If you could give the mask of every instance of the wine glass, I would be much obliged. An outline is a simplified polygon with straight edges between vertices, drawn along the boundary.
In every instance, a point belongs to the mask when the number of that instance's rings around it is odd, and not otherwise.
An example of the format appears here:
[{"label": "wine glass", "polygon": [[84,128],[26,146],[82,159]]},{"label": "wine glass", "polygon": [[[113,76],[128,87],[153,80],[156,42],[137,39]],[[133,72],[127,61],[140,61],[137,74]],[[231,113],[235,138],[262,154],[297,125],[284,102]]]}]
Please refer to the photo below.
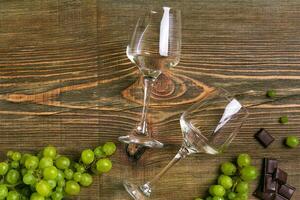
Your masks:
[{"label": "wine glass", "polygon": [[124,181],[124,187],[134,200],[144,200],[151,195],[153,185],[175,164],[180,160],[188,155],[196,153],[218,154],[223,152],[228,146],[234,138],[240,129],[243,123],[248,116],[248,111],[238,100],[228,94],[228,92],[222,89],[216,89],[209,94],[204,100],[195,104],[182,114],[180,118],[180,122],[183,138],[182,146],[170,163],[163,169],[151,180],[140,186],[138,186],[127,181]]},{"label": "wine glass", "polygon": [[131,143],[142,145],[142,146],[159,148],[164,147],[162,143],[152,138],[151,133],[148,127],[147,114],[149,103],[150,102],[151,88],[158,77],[162,72],[168,68],[176,66],[180,62],[181,46],[181,14],[179,10],[168,7],[163,7],[156,10],[152,10],[138,20],[130,42],[126,50],[127,55],[130,60],[137,65],[143,75],[144,83],[144,97],[142,115],[140,123],[137,126],[129,135],[119,137],[119,141],[130,144]]}]

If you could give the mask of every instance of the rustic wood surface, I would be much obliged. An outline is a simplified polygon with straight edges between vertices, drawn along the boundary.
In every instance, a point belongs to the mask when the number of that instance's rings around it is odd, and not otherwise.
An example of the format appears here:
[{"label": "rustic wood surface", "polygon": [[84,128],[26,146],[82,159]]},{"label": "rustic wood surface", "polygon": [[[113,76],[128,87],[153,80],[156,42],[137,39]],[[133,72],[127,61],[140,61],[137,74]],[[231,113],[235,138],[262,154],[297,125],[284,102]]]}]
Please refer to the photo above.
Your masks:
[{"label": "rustic wood surface", "polygon": [[[300,93],[300,0],[250,0],[242,1],[228,0],[224,1],[210,0],[161,1],[131,0],[114,1],[106,0],[56,0],[0,0],[0,157],[4,159],[4,153],[8,150],[36,151],[48,144],[56,145],[62,153],[76,157],[83,148],[96,146],[108,140],[117,142],[117,137],[129,133],[139,120],[141,108],[142,92],[138,69],[126,58],[125,49],[131,31],[139,14],[149,7],[167,5],[182,8],[183,22],[182,58],[179,65],[171,70],[158,84],[152,96],[151,111],[152,126],[155,137],[166,144],[165,149],[147,150],[139,162],[133,163],[127,159],[123,145],[118,143],[118,152],[113,158],[114,166],[112,172],[95,179],[93,186],[83,190],[80,196],[73,199],[94,200],[123,200],[130,199],[121,185],[123,179],[128,179],[137,183],[141,183],[152,177],[169,161],[179,148],[181,141],[181,134],[178,121],[180,114],[210,88],[221,86],[233,93],[242,93],[253,90],[243,101],[247,105],[264,101],[266,89],[277,89],[279,96]],[[286,135],[296,135],[300,137],[300,98],[295,98],[250,109],[250,117],[233,143],[226,153],[216,156],[199,154],[190,157],[173,167],[155,188],[152,199],[161,200],[191,200],[197,196],[204,196],[208,186],[215,181],[220,163],[232,159],[240,153],[246,152],[253,156],[254,164],[259,167],[263,157],[274,157],[280,161],[280,167],[289,173],[288,182],[298,188],[292,200],[300,200],[300,149],[286,149],[281,143]],[[253,138],[253,134],[261,127],[268,129],[277,140],[267,149],[262,148]],[[288,114],[290,122],[286,125],[278,124],[278,117]]]}]

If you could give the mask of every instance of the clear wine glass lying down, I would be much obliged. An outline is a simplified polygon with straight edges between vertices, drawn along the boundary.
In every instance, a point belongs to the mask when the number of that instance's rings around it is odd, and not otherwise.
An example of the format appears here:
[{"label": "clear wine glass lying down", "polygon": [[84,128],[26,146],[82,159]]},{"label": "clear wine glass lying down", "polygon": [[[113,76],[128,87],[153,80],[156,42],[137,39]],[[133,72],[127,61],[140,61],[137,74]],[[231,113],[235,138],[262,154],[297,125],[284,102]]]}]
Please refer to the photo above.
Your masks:
[{"label": "clear wine glass lying down", "polygon": [[248,111],[238,100],[230,96],[227,91],[221,89],[217,89],[212,92],[203,100],[195,104],[183,113],[180,118],[180,122],[183,138],[182,145],[179,151],[166,167],[151,180],[140,186],[138,186],[127,181],[124,181],[124,187],[134,200],[143,200],[150,197],[154,184],[175,164],[183,158],[191,154],[198,153],[216,154],[221,153],[226,149],[239,131],[243,123],[248,116]]},{"label": "clear wine glass lying down", "polygon": [[144,81],[144,98],[142,115],[140,123],[132,131],[129,135],[119,137],[119,141],[129,144],[132,143],[152,148],[159,148],[164,147],[162,143],[152,138],[151,132],[148,127],[147,114],[150,98],[152,86],[159,76],[165,69],[176,66],[180,62],[181,48],[181,14],[179,10],[168,7],[165,7],[147,12],[145,16],[140,18],[137,23],[130,42],[126,51],[127,55],[131,62],[135,63],[142,73]]}]

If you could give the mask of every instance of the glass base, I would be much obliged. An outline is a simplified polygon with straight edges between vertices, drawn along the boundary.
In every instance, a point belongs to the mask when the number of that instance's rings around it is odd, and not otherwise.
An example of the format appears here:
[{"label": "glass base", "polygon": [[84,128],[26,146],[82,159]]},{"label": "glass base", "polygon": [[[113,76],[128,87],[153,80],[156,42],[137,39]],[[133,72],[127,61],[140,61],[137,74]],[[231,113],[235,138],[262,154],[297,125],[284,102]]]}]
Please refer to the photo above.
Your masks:
[{"label": "glass base", "polygon": [[140,187],[126,181],[124,181],[123,183],[123,187],[124,186],[126,190],[134,200],[147,200],[150,195],[149,193],[149,196],[147,196],[141,191]]},{"label": "glass base", "polygon": [[151,148],[162,148],[164,146],[163,143],[160,142],[147,136],[140,136],[132,134],[130,134],[125,136],[121,136],[117,139],[121,142],[129,144],[136,144]]}]

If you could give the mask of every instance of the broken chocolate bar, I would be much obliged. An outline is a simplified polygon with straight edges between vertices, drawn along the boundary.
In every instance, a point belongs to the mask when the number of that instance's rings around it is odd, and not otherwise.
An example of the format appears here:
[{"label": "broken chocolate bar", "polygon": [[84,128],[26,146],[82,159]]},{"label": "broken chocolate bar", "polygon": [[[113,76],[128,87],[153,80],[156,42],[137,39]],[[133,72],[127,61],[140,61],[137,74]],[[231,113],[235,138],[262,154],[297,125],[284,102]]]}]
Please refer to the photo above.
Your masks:
[{"label": "broken chocolate bar", "polygon": [[252,194],[255,196],[260,199],[267,200],[273,200],[275,196],[275,193],[263,192],[258,189]]},{"label": "broken chocolate bar", "polygon": [[278,194],[276,194],[274,200],[289,200],[284,197]]},{"label": "broken chocolate bar", "polygon": [[273,174],[278,166],[278,161],[276,159],[268,158],[264,158],[264,172],[262,173],[269,174]]},{"label": "broken chocolate bar", "polygon": [[275,140],[265,129],[260,129],[260,131],[255,134],[255,138],[266,148]]},{"label": "broken chocolate bar", "polygon": [[264,181],[263,192],[267,192],[270,193],[270,192],[274,193],[276,192],[276,188],[277,182],[274,180],[273,179],[272,175],[268,174],[267,173],[264,177]]},{"label": "broken chocolate bar", "polygon": [[279,168],[277,168],[274,174],[274,179],[278,181],[278,183],[282,184],[280,185],[286,184],[288,175],[286,172]]},{"label": "broken chocolate bar", "polygon": [[296,189],[294,187],[287,184],[283,184],[285,185],[281,185],[278,192],[280,195],[288,199],[292,199],[291,198]]}]

